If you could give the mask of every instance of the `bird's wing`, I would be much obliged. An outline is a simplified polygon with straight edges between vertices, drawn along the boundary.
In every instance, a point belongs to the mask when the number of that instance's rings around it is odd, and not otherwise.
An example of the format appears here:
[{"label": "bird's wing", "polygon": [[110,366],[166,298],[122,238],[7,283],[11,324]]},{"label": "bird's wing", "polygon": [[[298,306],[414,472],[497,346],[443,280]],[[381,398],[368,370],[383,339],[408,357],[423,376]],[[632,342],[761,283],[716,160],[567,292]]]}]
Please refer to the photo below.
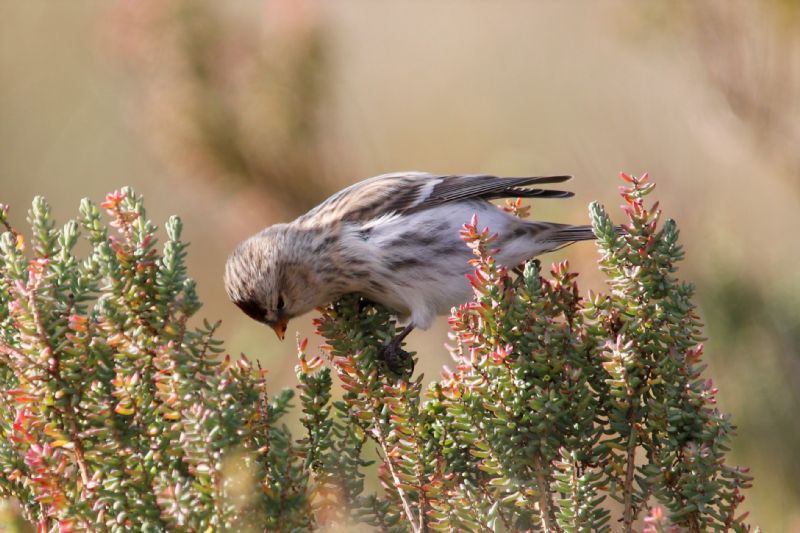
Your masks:
[{"label": "bird's wing", "polygon": [[569,191],[529,188],[534,185],[560,183],[568,180],[572,176],[520,177],[501,177],[482,175],[447,176],[416,172],[405,172],[376,176],[352,185],[335,194],[300,218],[298,222],[306,224],[324,225],[340,221],[358,223],[365,223],[431,208],[445,203],[469,200],[489,200],[508,197],[564,198],[574,196]]}]

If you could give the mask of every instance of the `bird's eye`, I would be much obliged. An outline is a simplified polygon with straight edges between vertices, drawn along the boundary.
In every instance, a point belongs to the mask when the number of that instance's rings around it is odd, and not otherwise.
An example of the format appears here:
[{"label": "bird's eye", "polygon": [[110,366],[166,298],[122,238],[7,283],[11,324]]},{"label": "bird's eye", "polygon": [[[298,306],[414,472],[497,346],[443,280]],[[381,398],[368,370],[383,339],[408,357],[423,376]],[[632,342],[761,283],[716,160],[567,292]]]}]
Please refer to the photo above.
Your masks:
[{"label": "bird's eye", "polygon": [[277,304],[277,308],[278,310],[282,310],[285,306],[285,304],[284,300],[282,296],[279,296]]}]

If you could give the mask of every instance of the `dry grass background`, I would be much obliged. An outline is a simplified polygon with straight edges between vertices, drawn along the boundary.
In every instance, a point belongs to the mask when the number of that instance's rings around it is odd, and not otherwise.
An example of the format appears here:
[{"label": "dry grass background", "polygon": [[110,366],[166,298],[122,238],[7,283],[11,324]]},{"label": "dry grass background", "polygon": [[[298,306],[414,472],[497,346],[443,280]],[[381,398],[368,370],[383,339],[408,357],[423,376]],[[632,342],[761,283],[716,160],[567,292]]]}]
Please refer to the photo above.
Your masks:
[{"label": "dry grass background", "polygon": [[[514,174],[574,173],[575,200],[534,204],[534,216],[561,221],[587,221],[586,204],[595,199],[616,207],[617,171],[651,172],[667,215],[678,219],[687,253],[682,275],[697,283],[704,317],[708,319],[710,373],[720,385],[721,408],[732,412],[742,431],[734,445],[735,461],[752,466],[757,481],[749,499],[754,521],[769,531],[800,530],[800,464],[794,451],[800,442],[796,413],[800,403],[800,247],[796,233],[800,223],[800,7],[796,1],[601,2],[365,2],[234,1],[229,3],[169,1],[61,3],[3,0],[0,9],[0,199],[12,205],[19,222],[33,194],[46,194],[61,220],[73,215],[82,196],[99,197],[127,183],[146,195],[151,216],[158,222],[175,212],[183,218],[192,247],[189,262],[209,318],[223,318],[228,349],[265,359],[275,387],[293,384],[294,346],[277,342],[270,331],[243,317],[225,298],[221,280],[225,257],[236,242],[267,224],[291,218],[344,185],[371,175],[398,169]],[[412,335],[410,345],[425,355],[418,369],[433,377],[445,360],[446,323],[442,318],[432,330]],[[580,243],[544,261],[567,257],[585,276],[584,287],[600,287],[594,271],[595,249]],[[296,325],[302,336],[312,334],[308,316]]]}]

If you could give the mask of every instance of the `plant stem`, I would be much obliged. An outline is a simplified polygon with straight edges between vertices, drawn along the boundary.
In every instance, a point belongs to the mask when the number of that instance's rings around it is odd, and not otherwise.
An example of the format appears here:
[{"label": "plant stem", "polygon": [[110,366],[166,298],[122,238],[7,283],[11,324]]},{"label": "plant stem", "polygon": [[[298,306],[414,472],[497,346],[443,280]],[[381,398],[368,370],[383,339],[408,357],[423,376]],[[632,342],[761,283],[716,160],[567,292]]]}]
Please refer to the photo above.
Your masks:
[{"label": "plant stem", "polygon": [[[633,486],[635,467],[635,454],[637,443],[636,432],[632,430],[630,434],[627,451],[626,466],[626,473],[624,489],[624,508],[623,515],[624,533],[632,533],[632,526],[635,519],[635,515],[633,511]],[[629,413],[629,421],[632,417],[630,416],[632,409]]]},{"label": "plant stem", "polygon": [[538,486],[540,518],[542,523],[544,533],[556,532],[560,530],[553,522],[551,504],[549,497],[549,487],[546,480],[540,456],[537,454],[534,458],[534,464],[535,474]]},{"label": "plant stem", "polygon": [[387,467],[391,475],[394,482],[394,487],[401,501],[404,512],[414,533],[421,533],[422,529],[418,524],[404,490],[401,487],[402,482],[396,473],[382,435],[376,427],[373,432],[377,441],[381,447],[383,453],[386,460]]},{"label": "plant stem", "polygon": [[[88,488],[91,478],[84,456],[82,443],[76,415],[72,402],[72,394],[67,394],[63,414],[68,427],[69,434],[84,490]],[[53,348],[49,340],[35,296],[42,278],[38,279],[28,293],[28,298],[32,316],[38,339],[47,350],[50,356],[49,371],[57,382],[61,383],[60,360],[59,354]]]}]

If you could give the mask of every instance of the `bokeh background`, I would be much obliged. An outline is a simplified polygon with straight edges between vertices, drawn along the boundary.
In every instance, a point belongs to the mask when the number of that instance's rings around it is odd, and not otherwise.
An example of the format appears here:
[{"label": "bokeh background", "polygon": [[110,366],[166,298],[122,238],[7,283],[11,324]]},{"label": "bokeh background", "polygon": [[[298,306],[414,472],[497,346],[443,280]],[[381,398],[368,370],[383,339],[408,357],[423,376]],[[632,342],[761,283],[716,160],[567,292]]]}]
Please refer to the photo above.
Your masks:
[{"label": "bokeh background", "polygon": [[[741,435],[733,442],[733,461],[751,466],[756,480],[747,502],[754,522],[769,531],[800,531],[800,273],[800,2],[793,0],[530,2],[417,1],[400,2],[277,0],[142,0],[65,2],[1,0],[0,5],[0,201],[11,204],[18,227],[33,195],[46,195],[60,221],[74,216],[82,196],[100,201],[105,193],[127,184],[145,194],[150,216],[161,224],[172,213],[182,216],[192,246],[188,264],[204,301],[203,317],[224,319],[222,334],[231,353],[244,352],[265,361],[273,388],[294,385],[295,346],[277,342],[271,331],[247,319],[226,300],[221,280],[225,258],[238,241],[269,224],[295,217],[343,186],[372,175],[397,170],[515,175],[572,173],[575,200],[535,203],[534,216],[564,222],[587,222],[587,203],[598,199],[618,214],[617,172],[650,173],[667,216],[677,219],[687,254],[680,273],[698,286],[698,302],[707,324],[709,373],[719,385],[721,409],[733,413]],[[423,355],[418,369],[432,379],[447,360],[445,319],[429,331],[412,334],[409,344]],[[583,274],[583,288],[602,289],[594,246],[584,242],[543,260],[567,259]],[[309,316],[292,324],[304,336],[313,334]]]}]

